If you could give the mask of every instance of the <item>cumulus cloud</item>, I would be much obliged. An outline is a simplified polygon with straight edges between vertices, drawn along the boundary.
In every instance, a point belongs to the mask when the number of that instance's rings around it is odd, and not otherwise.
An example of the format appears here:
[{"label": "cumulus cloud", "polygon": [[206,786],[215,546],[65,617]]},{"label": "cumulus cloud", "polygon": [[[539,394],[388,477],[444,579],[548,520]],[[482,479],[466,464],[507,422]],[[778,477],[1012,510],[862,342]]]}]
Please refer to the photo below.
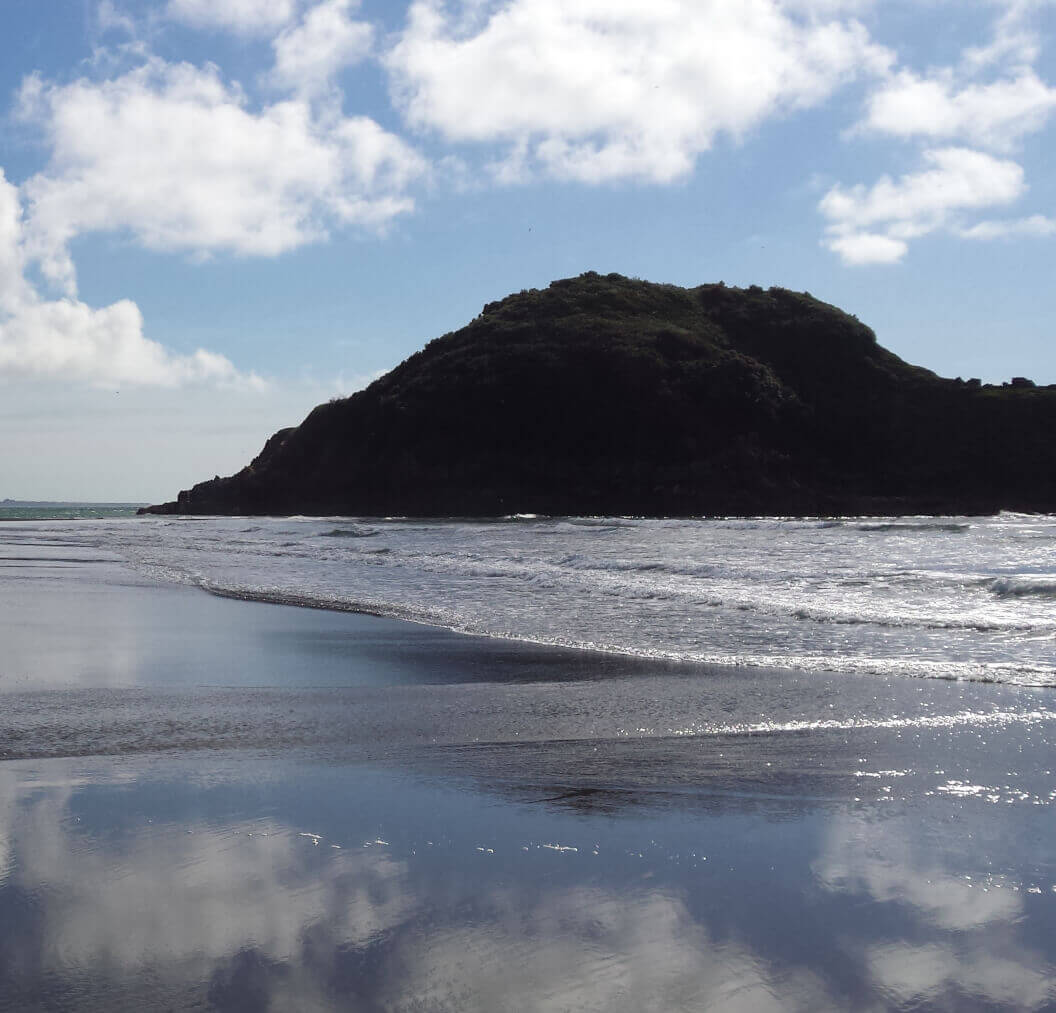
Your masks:
[{"label": "cumulus cloud", "polygon": [[296,0],[169,0],[165,13],[172,19],[199,28],[227,30],[242,34],[266,33],[280,28],[291,20],[296,8]]},{"label": "cumulus cloud", "polygon": [[884,177],[870,187],[861,184],[847,188],[838,185],[830,189],[820,201],[819,210],[829,222],[825,244],[850,264],[890,263],[901,259],[908,248],[907,241],[953,224],[959,212],[1010,203],[1020,197],[1026,189],[1022,167],[1013,161],[1000,159],[986,153],[964,148],[950,147],[926,151],[923,157],[929,168],[897,178]]},{"label": "cumulus cloud", "polygon": [[965,147],[930,148],[922,153],[930,168],[894,181],[886,177],[872,187],[832,188],[819,207],[829,222],[824,243],[848,264],[893,263],[905,257],[911,239],[941,227],[962,238],[983,239],[1050,235],[1048,219],[1038,214],[1011,222],[963,222],[963,213],[1013,201],[1026,192],[1023,169],[1014,162],[991,157],[983,151],[1006,155],[1028,136],[1043,130],[1056,106],[1056,91],[1033,68],[1040,52],[1040,33],[1034,18],[1052,0],[994,0],[998,12],[987,44],[965,48],[951,64],[920,71],[902,67],[883,76],[866,101],[864,116],[849,135],[875,134],[928,144],[958,142]]},{"label": "cumulus cloud", "polygon": [[[956,62],[946,67],[931,68],[923,81],[933,82],[950,92],[955,104],[965,106],[975,105],[982,118],[980,126],[984,134],[991,131],[1004,114],[1013,124],[1026,118],[1023,129],[1037,129],[1051,105],[1052,91],[1038,79],[1033,70],[1041,52],[1042,33],[1039,18],[1043,11],[1052,6],[1052,0],[991,0],[990,5],[997,10],[989,41],[984,44],[965,48]],[[988,74],[994,77],[989,83],[979,84]]]},{"label": "cumulus cloud", "polygon": [[188,356],[175,354],[144,336],[142,316],[136,304],[125,299],[103,308],[94,308],[74,298],[48,301],[42,297],[26,279],[22,208],[18,192],[0,170],[0,376],[58,377],[94,384],[139,384],[173,386],[196,382],[261,385],[260,378],[242,375],[226,357],[201,349]]},{"label": "cumulus cloud", "polygon": [[216,68],[153,60],[112,80],[97,82],[82,79],[61,87],[31,76],[21,88],[20,116],[39,125],[52,151],[48,167],[23,185],[28,200],[27,249],[49,278],[73,290],[73,268],[67,248],[72,236],[91,231],[125,231],[148,248],[206,254],[222,250],[247,255],[274,255],[325,237],[332,225],[379,227],[414,206],[405,188],[423,169],[423,160],[412,148],[368,118],[317,113],[303,100],[283,101],[253,112],[240,89],[225,82]]},{"label": "cumulus cloud", "polygon": [[1056,235],[1056,219],[1040,214],[1012,220],[989,220],[980,222],[970,227],[959,230],[958,234],[965,238],[979,240],[988,240],[1027,237],[1044,237]]},{"label": "cumulus cloud", "polygon": [[906,138],[963,139],[972,143],[1000,149],[1007,149],[1023,137],[1042,128],[1056,104],[1056,89],[1049,87],[1031,69],[1024,69],[1013,78],[982,84],[974,83],[959,87],[950,72],[923,77],[906,70],[894,77],[870,97],[863,128]]},{"label": "cumulus cloud", "polygon": [[[372,41],[371,28],[352,20],[353,0],[325,0],[274,40],[277,78],[296,93],[292,99],[256,106],[216,68],[147,57],[134,68],[106,79],[81,78],[59,85],[34,74],[22,82],[16,115],[40,131],[48,152],[47,165],[16,189],[0,178],[0,375],[67,379],[101,385],[217,383],[261,386],[259,378],[242,374],[224,356],[201,349],[187,356],[173,352],[145,337],[140,309],[128,299],[97,308],[78,299],[70,242],[82,233],[114,231],[148,248],[205,257],[220,252],[269,257],[325,237],[340,226],[379,229],[414,206],[407,189],[426,164],[411,147],[367,117],[343,115],[337,102],[314,101],[338,68],[365,55]],[[281,29],[296,13],[295,3],[241,2],[205,5],[192,0],[172,0],[166,9],[174,18],[240,29]],[[27,280],[35,269],[66,297],[52,299]],[[104,3],[100,16],[113,23],[117,8]]]},{"label": "cumulus cloud", "polygon": [[21,247],[22,231],[22,207],[16,187],[7,181],[4,172],[0,168],[0,312],[10,313],[27,302],[32,292],[24,276],[24,261]]},{"label": "cumulus cloud", "polygon": [[1034,63],[1040,52],[1040,34],[1036,24],[1036,16],[1045,8],[1051,5],[1052,0],[996,0],[995,4],[999,10],[990,41],[983,45],[966,48],[962,56],[963,67],[969,71],[980,71],[1001,64],[1024,66]]},{"label": "cumulus cloud", "polygon": [[309,10],[301,23],[282,32],[274,41],[275,63],[271,78],[274,84],[300,94],[313,95],[327,90],[335,74],[344,67],[359,62],[369,54],[373,43],[374,29],[369,23],[355,20],[349,15],[359,4],[354,0],[327,0]]},{"label": "cumulus cloud", "polygon": [[0,374],[23,376],[58,376],[100,385],[140,384],[174,386],[193,382],[262,385],[260,378],[243,376],[226,357],[201,349],[190,355],[176,355],[143,335],[143,319],[136,304],[126,299],[102,308],[94,308],[74,298],[52,301],[35,300],[0,323]]},{"label": "cumulus cloud", "polygon": [[777,0],[747,0],[733,5],[722,0],[670,0],[650,5],[624,0],[587,0],[573,5],[556,0],[510,0],[497,6],[443,4],[440,0],[415,0],[410,9],[406,28],[386,58],[396,101],[409,123],[452,141],[501,144],[506,152],[495,168],[500,178],[516,178],[532,172],[589,182],[633,178],[663,183],[685,176],[720,134],[738,137],[770,117],[822,102],[840,85],[862,73],[881,72],[891,63],[891,53],[872,42],[862,24],[837,16],[831,3],[800,2],[787,8]]},{"label": "cumulus cloud", "polygon": [[870,232],[850,232],[846,234],[836,232],[827,238],[826,244],[830,250],[839,254],[845,263],[853,265],[895,263],[901,260],[908,251],[908,243],[904,240],[887,235]]},{"label": "cumulus cloud", "polygon": [[95,11],[95,19],[97,28],[102,32],[120,32],[130,36],[136,36],[136,27],[132,18],[122,11],[110,0],[101,0]]}]

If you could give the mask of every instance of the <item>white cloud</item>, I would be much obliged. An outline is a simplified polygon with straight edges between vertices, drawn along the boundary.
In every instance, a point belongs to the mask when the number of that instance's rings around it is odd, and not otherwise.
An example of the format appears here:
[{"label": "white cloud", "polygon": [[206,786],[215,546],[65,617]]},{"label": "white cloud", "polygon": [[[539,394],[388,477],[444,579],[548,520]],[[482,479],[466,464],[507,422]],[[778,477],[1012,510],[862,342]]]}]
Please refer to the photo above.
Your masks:
[{"label": "white cloud", "polygon": [[1023,69],[1015,77],[986,84],[969,84],[959,88],[950,71],[925,77],[906,70],[892,78],[870,97],[863,129],[907,138],[966,139],[975,144],[1002,149],[1009,147],[1026,135],[1040,130],[1056,105],[1056,89],[1048,87],[1031,69]]},{"label": "white cloud", "polygon": [[50,301],[42,299],[25,277],[22,210],[18,192],[0,170],[0,376],[55,377],[97,385],[134,384],[169,386],[198,382],[261,386],[259,378],[241,375],[226,357],[200,349],[190,355],[177,355],[143,336],[141,315],[136,305],[127,299],[96,309],[74,298]]},{"label": "white cloud", "polygon": [[1053,0],[989,0],[997,10],[989,42],[964,49],[952,64],[921,71],[904,68],[883,78],[867,100],[864,117],[849,134],[873,133],[929,143],[958,142],[964,147],[931,148],[922,153],[930,168],[894,181],[886,176],[872,187],[832,188],[818,207],[829,222],[824,243],[849,264],[898,262],[906,255],[909,240],[941,228],[961,238],[984,239],[1052,235],[1049,219],[1039,215],[1012,221],[964,222],[967,212],[1014,201],[1026,191],[1023,169],[1014,162],[995,158],[979,149],[1002,153],[1015,149],[1027,136],[1043,130],[1056,106],[1056,88],[1051,87],[1032,67],[1040,52],[1041,34],[1035,17]]},{"label": "white cloud", "polygon": [[966,49],[961,57],[964,69],[969,72],[979,72],[995,65],[1029,66],[1037,59],[1041,48],[1041,37],[1034,17],[1053,2],[1050,0],[992,0],[1000,11],[994,26],[993,37],[987,44]]},{"label": "white cloud", "polygon": [[52,152],[49,165],[23,185],[28,200],[27,249],[49,278],[73,290],[73,269],[66,244],[77,234],[92,231],[126,231],[148,248],[207,254],[221,250],[248,255],[274,255],[325,237],[333,225],[379,227],[414,206],[405,188],[425,167],[420,155],[369,118],[316,113],[305,100],[290,100],[252,111],[240,89],[224,82],[216,68],[152,61],[119,77],[99,83],[82,79],[61,87],[30,77],[23,85],[20,105],[22,117],[40,124]]},{"label": "white cloud", "polygon": [[31,290],[24,276],[24,262],[21,245],[22,239],[22,207],[16,187],[7,181],[4,172],[0,168],[0,313],[13,313],[30,298]]},{"label": "white cloud", "polygon": [[98,385],[136,384],[174,386],[196,382],[261,385],[259,378],[242,376],[225,356],[200,349],[190,355],[177,355],[144,336],[142,316],[136,304],[126,299],[97,310],[74,298],[51,301],[34,300],[0,323],[0,374],[20,376],[57,376]]},{"label": "white cloud", "polygon": [[1056,219],[1040,214],[1019,219],[1009,220],[990,220],[980,222],[970,227],[959,230],[958,234],[965,238],[979,240],[988,240],[1027,237],[1044,237],[1056,235]]},{"label": "white cloud", "polygon": [[825,242],[828,248],[839,254],[846,263],[854,265],[895,263],[901,260],[908,251],[908,244],[903,240],[876,233],[862,232],[843,235],[834,235]]},{"label": "white cloud", "polygon": [[95,12],[96,25],[101,32],[119,32],[132,36],[136,36],[136,27],[132,18],[117,8],[112,0],[101,0]]},{"label": "white cloud", "polygon": [[889,263],[899,260],[908,249],[907,241],[956,223],[952,220],[959,212],[1010,203],[1020,197],[1026,189],[1022,167],[1014,162],[969,149],[952,147],[925,151],[924,157],[930,168],[895,179],[884,177],[872,186],[834,187],[820,200],[819,210],[829,222],[825,244],[849,263]]},{"label": "white cloud", "polygon": [[[204,350],[180,355],[145,337],[140,309],[128,299],[95,308],[76,298],[76,278],[68,244],[77,236],[92,231],[120,232],[151,248],[205,256],[221,250],[246,255],[274,255],[326,236],[332,228],[344,226],[380,227],[413,206],[405,188],[425,167],[419,154],[367,117],[345,117],[333,107],[317,108],[304,97],[252,109],[241,89],[225,81],[216,68],[151,60],[108,81],[82,79],[58,86],[33,75],[25,80],[19,97],[19,116],[40,128],[50,151],[48,165],[17,190],[0,175],[0,376],[60,379],[101,386],[215,384],[261,387],[260,378],[240,373],[226,357]],[[312,38],[336,37],[333,18],[350,29],[321,59],[324,77],[350,57],[353,40],[370,41],[347,17],[351,4],[340,0],[319,5],[301,26],[278,42],[301,39],[301,56],[307,61]],[[26,279],[33,266],[65,292],[63,299],[46,298]],[[231,8],[248,17],[248,4]]]},{"label": "white cloud", "polygon": [[919,173],[906,175],[897,181],[885,177],[868,189],[860,184],[847,190],[837,185],[822,199],[821,209],[826,216],[843,225],[857,228],[883,223],[926,222],[953,209],[978,207],[1011,201],[1024,191],[1023,169],[1016,163],[965,148],[942,148],[925,152],[925,159],[932,167]]},{"label": "white cloud", "polygon": [[310,96],[324,91],[330,86],[333,76],[342,68],[360,61],[368,55],[373,44],[374,30],[370,24],[352,19],[349,13],[359,5],[355,0],[326,0],[308,11],[300,24],[283,32],[274,40],[275,64],[271,79],[277,86]]},{"label": "white cloud", "polygon": [[438,0],[417,0],[411,5],[406,29],[387,57],[395,100],[412,126],[436,131],[450,141],[500,143],[509,148],[496,170],[501,178],[517,178],[531,172],[592,182],[631,177],[663,183],[686,175],[719,134],[737,137],[771,117],[821,102],[839,86],[859,74],[886,70],[892,55],[872,41],[859,22],[822,18],[824,5],[799,3],[788,9],[777,0],[695,0],[661,0],[648,6],[634,0],[586,0],[572,5],[559,0],[515,0],[489,7],[467,2],[455,8]]},{"label": "white cloud", "polygon": [[877,0],[782,0],[782,6],[787,10],[810,15],[814,17],[831,16],[838,14],[861,14],[865,13],[876,5]]},{"label": "white cloud", "polygon": [[221,29],[243,34],[265,33],[279,29],[290,21],[296,9],[296,0],[169,0],[166,12],[170,18],[198,28]]}]

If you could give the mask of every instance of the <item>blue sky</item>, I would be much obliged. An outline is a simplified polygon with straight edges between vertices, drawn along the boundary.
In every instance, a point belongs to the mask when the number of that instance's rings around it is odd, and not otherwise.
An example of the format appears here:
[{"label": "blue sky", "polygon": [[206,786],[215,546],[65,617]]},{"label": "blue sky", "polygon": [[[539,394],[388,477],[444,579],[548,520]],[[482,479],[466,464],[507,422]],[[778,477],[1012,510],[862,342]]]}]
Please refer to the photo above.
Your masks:
[{"label": "blue sky", "polygon": [[718,280],[804,289],[859,316],[897,354],[947,375],[1056,382],[1053,133],[1053,3],[1049,0],[577,0],[361,0],[3,0],[0,37],[0,426],[0,497],[156,500],[249,461],[273,430],[297,422],[318,401],[351,391],[507,293],[591,269],[689,285]]}]

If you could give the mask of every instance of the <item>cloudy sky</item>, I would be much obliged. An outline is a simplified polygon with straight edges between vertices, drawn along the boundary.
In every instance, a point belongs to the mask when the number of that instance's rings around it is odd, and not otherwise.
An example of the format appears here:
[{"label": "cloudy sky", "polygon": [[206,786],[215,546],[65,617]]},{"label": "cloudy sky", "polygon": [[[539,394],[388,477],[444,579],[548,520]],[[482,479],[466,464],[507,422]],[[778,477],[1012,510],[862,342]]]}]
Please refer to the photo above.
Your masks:
[{"label": "cloudy sky", "polygon": [[805,289],[858,315],[897,353],[943,374],[1056,382],[1054,117],[1056,2],[1044,0],[412,0],[2,0],[0,15],[0,497],[163,500],[198,480],[238,469],[276,428],[298,422],[316,402],[357,389],[435,336],[467,323],[487,301],[590,269],[688,285],[717,280]]}]

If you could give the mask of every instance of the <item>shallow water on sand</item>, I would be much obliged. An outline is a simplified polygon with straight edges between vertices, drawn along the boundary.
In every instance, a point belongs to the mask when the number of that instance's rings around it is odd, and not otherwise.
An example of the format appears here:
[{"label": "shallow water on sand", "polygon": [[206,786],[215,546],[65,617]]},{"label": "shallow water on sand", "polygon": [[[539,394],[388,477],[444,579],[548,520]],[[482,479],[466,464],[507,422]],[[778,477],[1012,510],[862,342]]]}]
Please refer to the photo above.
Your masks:
[{"label": "shallow water on sand", "polygon": [[5,541],[0,529],[0,820],[0,1010],[357,1010],[1042,1009],[1056,1006],[1056,700],[1051,689],[863,673],[723,667],[548,647],[342,612],[224,599],[185,585],[157,582],[74,524],[44,538]]}]

